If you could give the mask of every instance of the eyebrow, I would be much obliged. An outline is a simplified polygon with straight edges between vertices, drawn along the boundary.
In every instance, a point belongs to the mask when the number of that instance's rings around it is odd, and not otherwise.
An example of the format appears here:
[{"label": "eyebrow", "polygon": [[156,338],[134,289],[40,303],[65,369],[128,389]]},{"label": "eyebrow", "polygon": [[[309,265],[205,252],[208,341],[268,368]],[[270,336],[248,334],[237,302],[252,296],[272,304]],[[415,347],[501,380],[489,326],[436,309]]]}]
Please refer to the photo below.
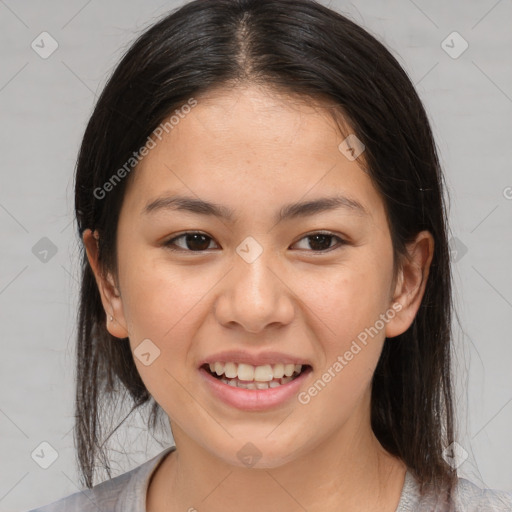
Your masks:
[{"label": "eyebrow", "polygon": [[[369,213],[363,205],[357,200],[341,195],[336,196],[320,198],[308,201],[291,203],[282,207],[280,211],[276,213],[275,222],[279,222],[284,220],[307,216],[338,209],[345,209],[359,215],[369,215]],[[191,197],[176,195],[174,196],[162,197],[154,199],[147,203],[142,212],[145,215],[163,210],[184,211],[202,215],[213,216],[232,222],[235,216],[235,212],[231,209],[225,206]]]}]

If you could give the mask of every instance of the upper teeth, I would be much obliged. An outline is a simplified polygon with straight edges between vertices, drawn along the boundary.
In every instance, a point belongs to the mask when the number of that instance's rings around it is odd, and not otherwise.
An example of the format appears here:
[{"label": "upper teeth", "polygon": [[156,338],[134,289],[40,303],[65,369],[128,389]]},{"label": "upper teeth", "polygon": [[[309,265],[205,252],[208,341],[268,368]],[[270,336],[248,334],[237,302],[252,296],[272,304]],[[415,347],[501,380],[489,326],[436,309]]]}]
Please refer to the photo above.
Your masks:
[{"label": "upper teeth", "polygon": [[210,371],[215,373],[220,376],[224,374],[228,378],[232,379],[237,378],[244,381],[271,382],[274,379],[281,379],[283,376],[290,377],[295,373],[299,373],[302,369],[302,365],[298,364],[282,364],[280,363],[272,365],[268,364],[260,366],[254,366],[242,363],[238,364],[233,362],[217,362],[209,364]]}]

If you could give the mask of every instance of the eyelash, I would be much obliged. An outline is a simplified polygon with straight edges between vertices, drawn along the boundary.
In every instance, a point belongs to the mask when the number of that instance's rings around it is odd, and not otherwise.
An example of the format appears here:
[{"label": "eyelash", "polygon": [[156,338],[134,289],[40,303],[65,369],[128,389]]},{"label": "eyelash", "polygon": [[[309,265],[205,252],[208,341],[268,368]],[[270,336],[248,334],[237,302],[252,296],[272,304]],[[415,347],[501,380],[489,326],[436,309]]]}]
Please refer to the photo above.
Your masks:
[{"label": "eyelash", "polygon": [[[314,231],[316,232],[309,233],[305,235],[295,243],[297,243],[304,239],[311,238],[317,235],[323,235],[338,240],[338,244],[323,250],[305,250],[308,252],[319,254],[330,252],[333,250],[338,249],[347,244],[348,242],[339,236],[334,234],[335,233],[320,231]],[[172,251],[177,252],[199,253],[203,253],[211,249],[208,249],[199,251],[195,251],[187,249],[173,247],[175,241],[190,235],[201,235],[213,241],[213,238],[201,232],[185,232],[163,243],[163,246]],[[304,250],[303,248],[298,250]]]}]

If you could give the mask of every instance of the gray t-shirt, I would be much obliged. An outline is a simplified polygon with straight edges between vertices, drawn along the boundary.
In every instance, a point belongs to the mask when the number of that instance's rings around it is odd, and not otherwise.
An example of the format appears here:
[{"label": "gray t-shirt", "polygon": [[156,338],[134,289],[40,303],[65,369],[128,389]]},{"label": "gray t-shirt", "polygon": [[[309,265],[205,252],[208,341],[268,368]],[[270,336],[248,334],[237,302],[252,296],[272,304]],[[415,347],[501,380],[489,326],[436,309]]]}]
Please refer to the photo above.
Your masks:
[{"label": "gray t-shirt", "polygon": [[[75,493],[43,507],[35,509],[28,512],[146,512],[146,497],[149,481],[153,473],[166,454],[175,449],[175,447],[169,447],[148,461],[129,471],[86,490]],[[512,493],[487,489],[482,489],[465,479],[459,478],[456,491],[455,506],[455,512],[512,512]],[[408,470],[396,512],[446,512],[447,508],[439,504],[436,496],[427,495],[420,499],[418,483]]]}]

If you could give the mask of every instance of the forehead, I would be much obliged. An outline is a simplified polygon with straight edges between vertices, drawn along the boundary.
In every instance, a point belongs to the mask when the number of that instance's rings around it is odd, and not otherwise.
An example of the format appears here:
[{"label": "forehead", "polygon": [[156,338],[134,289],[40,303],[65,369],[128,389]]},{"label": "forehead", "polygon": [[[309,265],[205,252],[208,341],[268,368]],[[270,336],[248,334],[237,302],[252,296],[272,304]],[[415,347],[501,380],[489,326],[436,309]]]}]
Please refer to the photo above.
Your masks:
[{"label": "forehead", "polygon": [[351,130],[347,123],[342,124],[343,134],[332,116],[327,102],[313,103],[306,97],[288,96],[257,87],[240,87],[216,90],[195,99],[197,104],[179,117],[175,116],[172,128],[164,131],[160,140],[154,137],[155,145],[133,171],[132,181],[124,199],[141,212],[149,199],[171,190],[200,198],[215,197],[225,204],[230,203],[236,211],[237,199],[244,197],[244,205],[261,207],[278,202],[284,196],[297,200],[302,196],[324,194],[329,190],[358,196],[361,203],[371,203],[380,200],[364,167],[364,153],[358,160],[350,161],[338,147]]}]

